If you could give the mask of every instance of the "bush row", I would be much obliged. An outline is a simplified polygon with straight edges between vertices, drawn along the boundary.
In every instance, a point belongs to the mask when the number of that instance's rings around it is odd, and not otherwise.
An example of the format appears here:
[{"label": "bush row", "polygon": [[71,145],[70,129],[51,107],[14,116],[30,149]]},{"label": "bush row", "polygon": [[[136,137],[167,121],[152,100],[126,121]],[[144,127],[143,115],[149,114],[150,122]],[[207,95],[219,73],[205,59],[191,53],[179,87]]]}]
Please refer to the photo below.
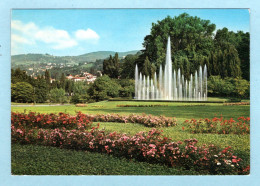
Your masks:
[{"label": "bush row", "polygon": [[169,118],[162,116],[155,116],[143,114],[144,115],[139,115],[131,114],[128,116],[123,116],[116,114],[99,114],[95,115],[87,115],[92,121],[97,122],[109,122],[128,123],[137,123],[142,124],[148,127],[166,127],[175,126],[177,125],[177,121],[176,118]]},{"label": "bush row", "polygon": [[53,128],[51,129],[65,127],[66,129],[81,128],[86,129],[91,127],[92,121],[97,122],[108,122],[131,123],[137,123],[142,124],[148,127],[163,127],[176,126],[177,122],[175,118],[169,118],[162,116],[155,116],[143,114],[144,115],[138,115],[132,114],[128,116],[121,116],[117,114],[98,114],[94,115],[84,114],[78,111],[76,116],[70,116],[69,114],[61,113],[57,115],[52,113],[50,114],[42,114],[33,112],[27,113],[29,114],[12,112],[11,115],[11,123],[15,125],[16,127],[20,126],[33,128],[37,127],[38,128]]},{"label": "bush row", "polygon": [[87,115],[80,113],[82,112],[78,112],[76,116],[71,116],[68,114],[62,113],[56,114],[50,113],[52,114],[44,114],[32,112],[27,113],[29,114],[23,113],[11,112],[11,124],[15,126],[15,127],[24,128],[45,128],[52,129],[64,127],[67,129],[88,129],[92,124],[91,117],[90,119]]},{"label": "bush row", "polygon": [[156,105],[117,105],[117,107],[166,107],[169,105],[154,104]]},{"label": "bush row", "polygon": [[[212,119],[211,120],[207,118],[205,119],[201,119],[197,120],[193,119],[184,121],[184,125],[193,133],[208,133],[227,134],[242,134],[240,135],[249,134],[250,132],[250,119],[248,116],[247,118],[243,117],[239,117],[237,121],[236,121],[232,118],[228,120],[224,120],[223,117],[219,118],[216,117]],[[184,131],[185,127],[183,127]]]},{"label": "bush row", "polygon": [[240,102],[236,103],[226,103],[222,104],[225,106],[229,106],[232,105],[230,106],[237,105],[250,105],[250,102]]},{"label": "bush row", "polygon": [[12,127],[12,143],[16,142],[24,144],[36,144],[64,148],[82,150],[105,153],[120,157],[133,158],[140,161],[146,161],[150,163],[158,163],[165,164],[169,166],[180,166],[189,169],[193,169],[208,174],[248,174],[249,168],[244,165],[242,160],[233,153],[230,147],[223,149],[213,145],[209,145],[197,146],[197,139],[188,139],[183,142],[179,141],[177,142],[173,142],[168,138],[162,136],[160,131],[153,129],[147,133],[140,132],[133,136],[129,136],[124,134],[120,134],[115,132],[107,134],[104,130],[98,130],[98,127],[94,128],[90,131],[71,130],[59,129],[60,128],[49,130],[40,129],[37,133],[32,129],[28,130],[16,128],[13,124]]}]

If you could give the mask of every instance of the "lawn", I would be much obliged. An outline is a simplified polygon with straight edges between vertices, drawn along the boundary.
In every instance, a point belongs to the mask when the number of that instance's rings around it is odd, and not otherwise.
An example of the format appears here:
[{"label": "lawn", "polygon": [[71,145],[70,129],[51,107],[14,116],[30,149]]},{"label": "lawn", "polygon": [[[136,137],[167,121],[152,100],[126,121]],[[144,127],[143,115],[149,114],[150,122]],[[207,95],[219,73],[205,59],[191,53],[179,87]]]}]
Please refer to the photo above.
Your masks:
[{"label": "lawn", "polygon": [[[31,111],[45,113],[51,113],[66,112],[74,115],[76,110],[84,113],[97,114],[103,114],[116,113],[121,115],[138,114],[145,113],[155,115],[163,115],[169,117],[176,117],[178,125],[174,127],[164,127],[158,129],[163,130],[163,135],[170,138],[174,141],[182,141],[186,139],[195,138],[199,141],[199,145],[212,143],[219,146],[224,147],[231,146],[238,156],[249,164],[250,158],[250,139],[249,135],[224,134],[192,134],[187,131],[183,123],[184,120],[193,118],[197,119],[202,118],[212,118],[216,116],[222,116],[227,119],[233,118],[237,118],[241,116],[249,117],[250,105],[238,106],[225,106],[221,103],[192,103],[156,102],[105,101],[101,102],[88,104],[87,107],[77,107],[73,105],[61,106],[30,106],[26,107],[12,106],[12,111],[18,112]],[[174,175],[179,174],[176,169],[158,165],[154,165],[147,163],[124,159],[120,159],[102,154],[81,152],[54,148],[50,147],[44,147],[29,145],[24,146],[16,144],[12,146],[12,174],[19,174],[92,174],[131,175],[136,174],[141,175],[145,174],[150,175],[162,174],[160,175],[170,174]],[[125,123],[105,123],[101,122],[100,127],[112,132],[115,131],[132,135],[140,131],[148,131],[152,129],[139,124]],[[169,105],[164,107],[117,107],[117,105],[154,105],[158,104]],[[79,159],[84,159],[83,166],[67,166],[71,168],[64,168],[64,164],[70,164],[75,162],[75,165],[80,164]],[[102,162],[98,159],[103,159],[108,162],[113,162],[114,165],[119,165],[111,168],[109,163],[104,167]],[[184,171],[179,169],[181,174],[195,174],[194,171]],[[46,162],[41,166],[39,162],[46,157]],[[51,165],[49,170],[44,167],[48,165]],[[88,168],[89,164],[93,165],[91,170]],[[61,156],[63,160],[58,160]],[[39,153],[43,151],[47,153]],[[120,169],[120,166],[125,167]],[[65,158],[68,156],[72,158]],[[87,169],[90,171],[83,170]]]},{"label": "lawn", "polygon": [[175,168],[171,168],[163,165],[155,164],[151,164],[144,162],[139,162],[134,160],[130,160],[123,158],[119,158],[111,156],[104,154],[79,151],[55,148],[56,147],[49,147],[33,145],[26,145],[12,144],[12,160],[11,167],[13,175],[191,175],[198,174],[197,172],[188,170],[190,171]]},{"label": "lawn", "polygon": [[[197,119],[202,118],[212,118],[216,116],[222,116],[227,119],[232,118],[236,118],[242,116],[248,117],[250,105],[238,106],[225,106],[221,103],[191,103],[157,102],[146,102],[116,101],[101,101],[103,102],[92,103],[87,105],[87,107],[76,107],[75,105],[57,106],[38,106],[30,106],[26,107],[12,106],[11,110],[16,112],[28,112],[30,111],[44,113],[54,113],[63,112],[68,113],[74,115],[76,111],[80,111],[84,113],[95,114],[99,114],[116,113],[122,115],[136,114],[140,114],[144,113],[153,115],[157,116],[162,115],[169,117],[176,117],[179,123],[182,123],[184,120],[193,118]],[[158,104],[169,105],[165,107],[150,107],[152,108],[144,107],[117,107],[117,105],[147,105]]]}]

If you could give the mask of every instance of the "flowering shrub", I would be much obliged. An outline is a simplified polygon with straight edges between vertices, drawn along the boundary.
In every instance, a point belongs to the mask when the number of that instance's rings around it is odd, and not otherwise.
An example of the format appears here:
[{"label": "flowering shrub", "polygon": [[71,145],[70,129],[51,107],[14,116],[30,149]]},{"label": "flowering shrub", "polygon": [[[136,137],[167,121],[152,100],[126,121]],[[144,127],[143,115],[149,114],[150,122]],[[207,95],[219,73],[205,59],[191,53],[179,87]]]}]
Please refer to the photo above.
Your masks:
[{"label": "flowering shrub", "polygon": [[148,127],[162,127],[167,126],[165,127],[173,126],[177,125],[175,118],[169,118],[162,116],[153,116],[144,114],[140,116],[141,115],[136,115],[132,114],[128,116],[121,116],[117,114],[106,114],[108,115],[102,114],[92,115],[84,114],[78,111],[76,116],[70,116],[69,114],[61,113],[57,114],[59,115],[53,114],[39,114],[41,113],[36,114],[35,112],[31,112],[28,114],[11,112],[11,123],[15,126],[21,126],[29,128],[53,128],[51,129],[64,127],[67,129],[79,128],[86,129],[90,127],[93,121],[98,122],[108,122],[131,123],[137,123],[142,124]]},{"label": "flowering shrub", "polygon": [[133,136],[130,136],[114,132],[108,134],[103,130],[98,130],[98,127],[93,127],[91,131],[69,130],[59,128],[50,130],[42,129],[38,130],[37,134],[33,134],[33,132],[23,129],[19,129],[12,125],[12,142],[18,142],[23,143],[44,145],[70,149],[85,150],[104,153],[129,158],[134,158],[140,161],[145,161],[165,164],[169,166],[181,166],[187,169],[193,168],[196,170],[206,172],[212,174],[247,174],[250,168],[248,167],[243,168],[242,160],[236,156],[234,154],[229,147],[222,149],[213,145],[198,147],[196,139],[190,139],[183,141],[173,142],[168,138],[162,136],[160,131],[153,129],[147,133],[140,132]]},{"label": "flowering shrub", "polygon": [[153,105],[117,105],[117,107],[166,107],[169,105],[155,104]]},{"label": "flowering shrub", "polygon": [[121,116],[117,114],[106,114],[108,115],[102,114],[99,114],[95,115],[87,115],[92,121],[99,122],[110,122],[129,123],[137,123],[142,124],[148,127],[163,127],[176,126],[177,124],[177,120],[174,118],[169,118],[162,116],[156,116],[148,115],[142,114],[144,115],[138,115],[132,114],[128,116]]},{"label": "flowering shrub", "polygon": [[86,129],[90,127],[92,123],[90,118],[80,112],[78,112],[76,116],[71,116],[68,114],[63,113],[59,113],[58,115],[52,113],[50,114],[42,114],[33,112],[27,113],[29,114],[12,112],[11,115],[11,124],[16,127],[23,128],[46,128],[51,129],[64,127],[67,129],[71,129],[75,128],[80,129]]},{"label": "flowering shrub", "polygon": [[250,105],[250,102],[236,102],[234,103],[225,103],[222,105],[227,106],[240,105]]},{"label": "flowering shrub", "polygon": [[239,116],[238,121],[236,121],[232,118],[229,120],[224,120],[223,117],[219,118],[216,118],[216,117],[211,120],[207,118],[206,119],[202,119],[196,120],[195,119],[187,120],[183,123],[188,126],[188,130],[189,130],[193,133],[208,133],[227,134],[232,134],[230,133],[237,134],[242,134],[242,135],[251,133],[250,132],[250,118],[240,117]]}]

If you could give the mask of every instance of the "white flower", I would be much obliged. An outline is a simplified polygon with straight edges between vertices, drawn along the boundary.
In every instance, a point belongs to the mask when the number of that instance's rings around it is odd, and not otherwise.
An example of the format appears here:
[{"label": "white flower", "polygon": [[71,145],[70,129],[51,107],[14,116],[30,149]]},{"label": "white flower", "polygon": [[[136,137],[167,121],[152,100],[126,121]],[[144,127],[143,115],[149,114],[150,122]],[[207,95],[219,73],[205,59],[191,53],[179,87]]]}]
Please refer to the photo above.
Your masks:
[{"label": "white flower", "polygon": [[234,167],[234,165],[231,165],[231,167]]},{"label": "white flower", "polygon": [[222,164],[220,163],[219,161],[217,164],[218,166]]},{"label": "white flower", "polygon": [[218,155],[214,155],[214,157],[218,157]]}]

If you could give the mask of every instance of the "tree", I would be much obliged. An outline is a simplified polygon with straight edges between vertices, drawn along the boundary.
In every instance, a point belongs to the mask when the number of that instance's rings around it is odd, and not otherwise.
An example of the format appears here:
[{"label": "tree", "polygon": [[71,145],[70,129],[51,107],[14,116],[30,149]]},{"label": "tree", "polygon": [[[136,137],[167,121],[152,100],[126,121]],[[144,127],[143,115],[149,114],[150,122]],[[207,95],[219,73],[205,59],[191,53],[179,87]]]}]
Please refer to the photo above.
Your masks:
[{"label": "tree", "polygon": [[135,62],[138,57],[138,55],[127,55],[123,61],[121,73],[121,75],[120,75],[122,79],[131,78],[129,79],[134,79],[135,73],[135,64],[136,64]]},{"label": "tree", "polygon": [[54,89],[52,89],[49,94],[49,98],[51,102],[56,103],[64,103],[66,100],[65,94],[65,90],[60,88],[61,89],[56,88]]},{"label": "tree", "polygon": [[60,79],[60,88],[65,89],[65,79],[66,81],[65,75],[66,74],[62,73]]},{"label": "tree", "polygon": [[235,78],[235,90],[234,92],[237,97],[242,98],[249,98],[250,90],[250,85],[248,81],[240,78]]},{"label": "tree", "polygon": [[34,102],[40,103],[44,103],[47,99],[48,92],[47,87],[46,81],[43,79],[37,79],[36,84],[35,82],[34,93],[35,93],[34,96]]},{"label": "tree", "polygon": [[97,101],[99,101],[107,99],[110,97],[118,97],[119,95],[119,90],[121,86],[118,84],[117,84],[115,80],[111,79],[106,75],[103,76],[98,78],[97,78],[93,84],[92,84],[88,90],[88,94],[90,95],[91,99],[93,99]]},{"label": "tree", "polygon": [[242,78],[248,80],[249,82],[250,78],[250,57],[249,59],[250,51],[250,36],[248,32],[246,33],[244,33],[240,31],[236,34],[241,36],[241,40],[238,45],[237,48],[237,49],[241,63]]},{"label": "tree", "polygon": [[111,78],[118,78],[119,74],[120,74],[119,69],[120,65],[119,67],[119,61],[118,54],[117,52],[113,58],[110,54],[110,56],[109,59],[104,60],[103,65],[103,73],[107,75]]},{"label": "tree", "polygon": [[30,84],[26,82],[18,82],[15,84],[11,84],[11,101],[15,102],[28,103],[33,102],[34,90],[33,86]]},{"label": "tree", "polygon": [[202,54],[204,56],[208,56],[209,52],[213,47],[213,42],[212,38],[213,36],[213,32],[216,28],[215,24],[211,24],[209,20],[203,20],[197,17],[192,17],[185,13],[184,13],[176,17],[173,18],[169,16],[162,20],[152,24],[151,33],[145,37],[143,45],[145,49],[144,54],[152,61],[156,63],[157,69],[160,64],[164,65],[165,59],[166,48],[168,36],[172,37],[171,38],[171,44],[172,58],[180,51],[187,56],[194,52]]},{"label": "tree", "polygon": [[51,82],[51,77],[49,71],[46,69],[44,77],[45,77],[46,85],[47,90],[48,88],[48,92],[50,90]]}]

